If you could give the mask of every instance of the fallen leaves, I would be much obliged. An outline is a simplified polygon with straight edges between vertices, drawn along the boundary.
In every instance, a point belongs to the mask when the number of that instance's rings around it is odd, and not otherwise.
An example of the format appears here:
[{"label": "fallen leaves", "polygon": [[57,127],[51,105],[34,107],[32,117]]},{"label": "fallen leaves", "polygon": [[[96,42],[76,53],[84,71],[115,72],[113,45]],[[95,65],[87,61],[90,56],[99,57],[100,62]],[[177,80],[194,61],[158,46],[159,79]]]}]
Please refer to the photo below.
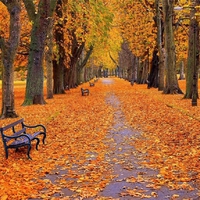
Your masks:
[{"label": "fallen leaves", "polygon": [[130,188],[126,189],[126,191],[121,193],[121,195],[122,197],[127,196],[129,196],[139,198],[151,198],[153,196],[154,197],[155,197],[154,193],[151,197],[151,195],[149,195],[145,194],[146,191],[145,190],[137,189],[128,189]]},{"label": "fallen leaves", "polygon": [[[113,127],[113,118],[114,108],[107,103],[104,98],[113,92],[120,100],[120,107],[123,111],[127,125],[140,131],[142,135],[132,136],[123,144],[130,143],[133,147],[132,153],[138,157],[138,161],[140,165],[150,168],[157,169],[159,173],[157,177],[153,177],[146,180],[144,172],[140,172],[135,176],[131,176],[125,179],[126,183],[147,182],[147,188],[155,190],[159,189],[163,185],[168,186],[171,190],[176,189],[193,190],[194,188],[187,182],[193,180],[198,180],[200,177],[200,165],[199,160],[200,156],[199,115],[200,110],[199,106],[195,107],[191,107],[191,101],[183,99],[181,95],[164,95],[155,89],[148,90],[145,85],[139,85],[135,84],[132,88],[129,83],[121,79],[113,78],[113,85],[106,86],[102,84],[100,80],[95,86],[90,88],[90,95],[82,97],[79,88],[68,91],[63,95],[55,95],[53,99],[47,99],[47,105],[35,105],[26,107],[22,107],[23,97],[24,88],[15,88],[16,102],[16,112],[25,119],[26,124],[36,124],[40,123],[45,125],[47,129],[47,141],[45,145],[39,145],[39,152],[32,148],[31,153],[32,161],[26,159],[26,148],[23,148],[18,153],[9,149],[9,157],[6,161],[2,143],[0,143],[0,187],[0,200],[36,198],[50,199],[69,199],[61,193],[63,188],[67,188],[72,192],[71,196],[75,199],[79,196],[83,198],[94,197],[101,191],[114,179],[113,166],[115,163],[120,164],[128,171],[134,170],[134,165],[126,160],[129,156],[127,153],[123,153],[123,147],[121,146],[116,149],[122,154],[118,157],[110,157],[112,151],[105,142],[105,140],[114,146],[116,146],[112,138],[106,138],[108,132],[114,131],[117,133],[121,127]],[[144,198],[157,197],[157,192],[146,193],[146,191],[138,188],[133,189],[126,188],[120,195],[124,196],[128,195],[134,197]],[[6,119],[0,121],[1,125],[9,123],[17,119]],[[50,179],[51,174],[59,178],[55,180]],[[57,198],[54,194],[60,194],[61,196]],[[171,198],[179,198],[175,194]],[[122,116],[119,116],[118,121],[122,120]],[[183,89],[185,85],[180,85]]]},{"label": "fallen leaves", "polygon": [[[192,180],[195,178],[189,173],[192,171],[199,173],[199,161],[200,155],[199,146],[200,142],[199,137],[199,127],[200,123],[199,118],[199,107],[191,107],[191,99],[183,99],[183,95],[164,95],[155,89],[145,90],[144,85],[136,85],[134,89],[129,92],[129,97],[133,103],[131,104],[124,95],[120,95],[116,92],[123,104],[123,110],[130,125],[134,128],[142,130],[143,132],[142,136],[131,141],[132,144],[138,151],[143,153],[144,157],[143,161],[140,163],[150,168],[158,169],[159,173],[157,177],[157,183],[163,185],[168,185],[173,189],[178,188],[173,184],[176,182],[187,182]],[[185,91],[185,82],[181,81],[180,85]],[[126,87],[124,87],[125,91]]]}]

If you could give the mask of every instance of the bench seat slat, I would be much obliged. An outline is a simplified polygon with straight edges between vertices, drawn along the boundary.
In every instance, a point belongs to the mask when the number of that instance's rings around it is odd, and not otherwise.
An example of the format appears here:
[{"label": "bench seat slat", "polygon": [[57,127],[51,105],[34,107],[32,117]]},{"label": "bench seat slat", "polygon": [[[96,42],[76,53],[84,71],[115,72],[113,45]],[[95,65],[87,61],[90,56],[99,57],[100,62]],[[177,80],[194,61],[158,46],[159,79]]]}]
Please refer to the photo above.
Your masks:
[{"label": "bench seat slat", "polygon": [[8,145],[8,147],[12,147],[13,146],[14,147],[20,145],[29,144],[29,140],[25,137],[21,137],[19,140],[15,140],[15,141]]},{"label": "bench seat slat", "polygon": [[23,133],[25,133],[26,129],[27,128],[24,128],[16,132],[12,135],[10,136],[3,134],[3,136],[6,141],[7,142],[8,142],[12,139],[15,139]]}]

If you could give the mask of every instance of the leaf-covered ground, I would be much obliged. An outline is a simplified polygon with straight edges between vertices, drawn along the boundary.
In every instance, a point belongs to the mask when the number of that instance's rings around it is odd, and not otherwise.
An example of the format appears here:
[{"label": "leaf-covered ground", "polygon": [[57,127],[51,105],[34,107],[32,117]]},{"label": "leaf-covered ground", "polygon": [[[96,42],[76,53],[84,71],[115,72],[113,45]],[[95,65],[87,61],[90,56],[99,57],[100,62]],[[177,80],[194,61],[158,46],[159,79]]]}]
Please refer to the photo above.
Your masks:
[{"label": "leaf-covered ground", "polygon": [[[156,190],[163,186],[168,186],[171,190],[180,189],[185,189],[189,191],[196,189],[196,198],[198,198],[198,194],[200,175],[200,164],[199,160],[200,156],[200,138],[199,134],[200,116],[199,114],[200,106],[192,107],[191,100],[183,99],[183,95],[164,95],[156,89],[147,89],[147,85],[140,85],[134,84],[132,87],[129,82],[117,78],[99,79],[93,87],[89,87],[89,83],[84,84],[75,89],[68,91],[63,95],[55,95],[53,99],[46,99],[47,105],[36,105],[24,107],[21,106],[24,99],[24,87],[15,86],[15,93],[16,99],[15,103],[16,111],[20,118],[24,118],[27,124],[44,124],[47,129],[47,139],[45,145],[40,144],[39,151],[32,147],[31,154],[32,160],[28,160],[26,154],[26,149],[16,152],[13,150],[9,150],[9,157],[6,161],[2,141],[0,145],[0,196],[1,200],[10,199],[20,200],[27,199],[78,199],[89,197],[99,199],[106,199],[99,196],[100,192],[114,179],[113,167],[114,159],[111,163],[107,157],[110,153],[113,140],[110,140],[109,146],[107,137],[109,133],[113,128],[115,108],[105,101],[112,93],[120,100],[120,107],[128,126],[140,132],[140,136],[132,136],[127,142],[140,157],[138,164],[145,167],[158,170],[158,174],[151,179],[151,183],[149,187],[155,189],[147,199],[157,195]],[[128,190],[123,194],[133,198],[143,192],[139,190]],[[69,197],[66,195],[56,197],[56,193],[60,194],[64,187],[73,192]],[[90,95],[82,97],[80,90],[81,87],[90,88]],[[140,178],[131,176],[129,182],[139,182],[145,181],[140,174]],[[17,119],[5,119],[0,121],[0,127],[16,120]],[[185,81],[180,81],[180,86],[185,92]],[[50,180],[51,175],[60,177],[54,181]],[[101,80],[107,80],[113,84],[105,84]],[[175,194],[172,198],[176,199],[179,196]],[[125,163],[128,157],[124,156]]]}]

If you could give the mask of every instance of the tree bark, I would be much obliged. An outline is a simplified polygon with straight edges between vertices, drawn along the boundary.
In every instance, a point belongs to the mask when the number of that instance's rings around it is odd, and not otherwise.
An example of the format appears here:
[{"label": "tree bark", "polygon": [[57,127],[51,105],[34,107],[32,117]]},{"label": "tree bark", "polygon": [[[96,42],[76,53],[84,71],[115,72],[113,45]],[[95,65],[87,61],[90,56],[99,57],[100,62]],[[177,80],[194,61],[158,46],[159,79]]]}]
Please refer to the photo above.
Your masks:
[{"label": "tree bark", "polygon": [[[198,67],[197,67],[199,63],[199,29],[198,27],[199,25],[195,17],[195,9],[191,9],[190,14],[190,21],[189,32],[188,57],[187,64],[186,83],[186,92],[183,98],[190,99],[193,97],[193,93],[195,96],[195,98],[198,98],[198,89],[197,91],[198,85]],[[197,5],[195,0],[194,2],[193,0],[193,6]]]},{"label": "tree bark", "polygon": [[173,28],[172,23],[173,11],[174,5],[174,1],[172,0],[167,0],[169,1],[163,0],[162,1],[164,16],[164,29],[165,43],[165,47],[166,59],[165,57],[166,63],[166,80],[165,87],[163,91],[163,93],[168,94],[183,94],[183,93],[179,87],[176,72],[176,63],[175,46]]},{"label": "tree bark", "polygon": [[134,56],[130,49],[128,43],[124,41],[121,46],[121,51],[119,53],[119,66],[121,67],[118,67],[118,76],[121,77],[122,77],[122,69],[126,70],[127,68],[128,76],[129,77],[127,77],[129,81],[136,81],[137,79],[137,70],[136,70],[138,66],[137,59],[135,55]]},{"label": "tree bark", "polygon": [[[43,88],[44,77],[43,68],[43,61],[45,45],[47,35],[49,28],[50,23],[50,19],[53,15],[56,4],[56,0],[40,0],[38,6],[38,8],[37,13],[34,6],[30,6],[30,4],[34,4],[32,0],[23,0],[30,18],[33,22],[33,26],[31,32],[31,41],[28,62],[28,68],[26,88],[25,99],[23,103],[24,107],[25,105],[40,104],[44,104],[46,103],[44,99]],[[35,13],[34,15],[33,9],[35,9]]]},{"label": "tree bark", "polygon": [[184,64],[184,63],[183,59],[180,63],[180,75],[179,80],[184,80],[185,78]]},{"label": "tree bark", "polygon": [[157,54],[158,52],[158,51],[155,47],[153,54],[152,62],[151,64],[151,68],[148,80],[148,88],[155,87],[153,88],[158,88],[158,76],[159,62],[159,58]]},{"label": "tree bark", "polygon": [[54,94],[64,94],[66,85],[64,82],[64,74],[66,69],[64,61],[65,59],[65,49],[63,45],[64,43],[64,23],[61,23],[63,16],[63,2],[62,0],[58,0],[57,2],[56,9],[55,13],[56,13],[57,22],[54,29],[55,40],[57,47],[57,51],[58,49],[57,55],[55,55],[55,59],[53,61],[53,90]]},{"label": "tree bark", "polygon": [[69,69],[67,69],[65,77],[65,84],[68,85],[69,88],[75,88],[78,84],[77,79],[78,75],[77,77],[78,58],[79,59],[84,48],[85,44],[84,42],[80,43],[78,41],[75,32],[74,33],[75,29],[68,33],[71,35],[72,40],[72,44],[70,48],[71,48],[71,55],[69,55],[70,60],[69,61]]},{"label": "tree bark", "polygon": [[83,82],[85,82],[84,77],[84,67],[86,66],[88,59],[89,61],[90,55],[91,55],[93,50],[93,46],[90,46],[89,50],[84,53],[84,51],[80,52],[82,53],[80,54],[84,56],[80,56],[80,58],[78,62],[77,63],[77,80],[76,80],[78,85],[82,83]]},{"label": "tree bark", "polygon": [[47,99],[52,99],[53,97],[53,62],[52,64],[53,56],[53,19],[51,19],[51,20],[48,33],[47,39],[47,43],[45,55],[46,70],[47,76]]},{"label": "tree bark", "polygon": [[7,41],[6,42],[4,38],[0,37],[0,48],[2,52],[3,76],[2,83],[2,107],[1,118],[13,118],[18,116],[15,111],[14,96],[14,61],[19,43],[21,26],[20,19],[21,6],[19,0],[15,0],[10,2],[5,1],[1,1],[7,8],[10,15],[10,22],[9,37]]},{"label": "tree bark", "polygon": [[158,79],[158,90],[160,91],[164,90],[164,85],[165,69],[164,62],[163,41],[163,23],[161,14],[160,9],[160,0],[155,0],[156,12],[156,17],[157,33],[157,44],[159,55],[159,62]]}]

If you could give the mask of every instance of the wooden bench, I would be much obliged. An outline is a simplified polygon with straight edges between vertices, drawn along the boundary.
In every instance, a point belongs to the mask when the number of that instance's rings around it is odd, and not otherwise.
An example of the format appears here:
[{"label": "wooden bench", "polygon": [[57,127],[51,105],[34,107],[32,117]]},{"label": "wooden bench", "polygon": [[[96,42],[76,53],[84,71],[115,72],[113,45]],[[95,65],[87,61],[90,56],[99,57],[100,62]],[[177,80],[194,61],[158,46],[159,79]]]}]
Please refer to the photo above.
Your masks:
[{"label": "wooden bench", "polygon": [[[40,140],[38,137],[39,135],[43,135],[42,140],[44,145],[45,141],[46,135],[46,128],[42,125],[40,124],[32,126],[28,125],[27,126],[24,122],[24,119],[20,119],[20,120],[14,122],[6,126],[0,128],[0,130],[4,146],[5,151],[6,159],[8,158],[8,149],[13,148],[17,151],[19,147],[27,146],[28,150],[27,151],[27,155],[29,159],[31,159],[30,155],[31,145],[31,141],[36,140],[36,148],[38,151],[38,146],[40,142]],[[30,131],[30,133],[27,133],[27,131]]]},{"label": "wooden bench", "polygon": [[95,84],[91,82],[89,82],[90,87],[96,86],[95,85]]},{"label": "wooden bench", "polygon": [[89,89],[87,89],[81,88],[81,92],[82,96],[87,95],[89,95]]}]

